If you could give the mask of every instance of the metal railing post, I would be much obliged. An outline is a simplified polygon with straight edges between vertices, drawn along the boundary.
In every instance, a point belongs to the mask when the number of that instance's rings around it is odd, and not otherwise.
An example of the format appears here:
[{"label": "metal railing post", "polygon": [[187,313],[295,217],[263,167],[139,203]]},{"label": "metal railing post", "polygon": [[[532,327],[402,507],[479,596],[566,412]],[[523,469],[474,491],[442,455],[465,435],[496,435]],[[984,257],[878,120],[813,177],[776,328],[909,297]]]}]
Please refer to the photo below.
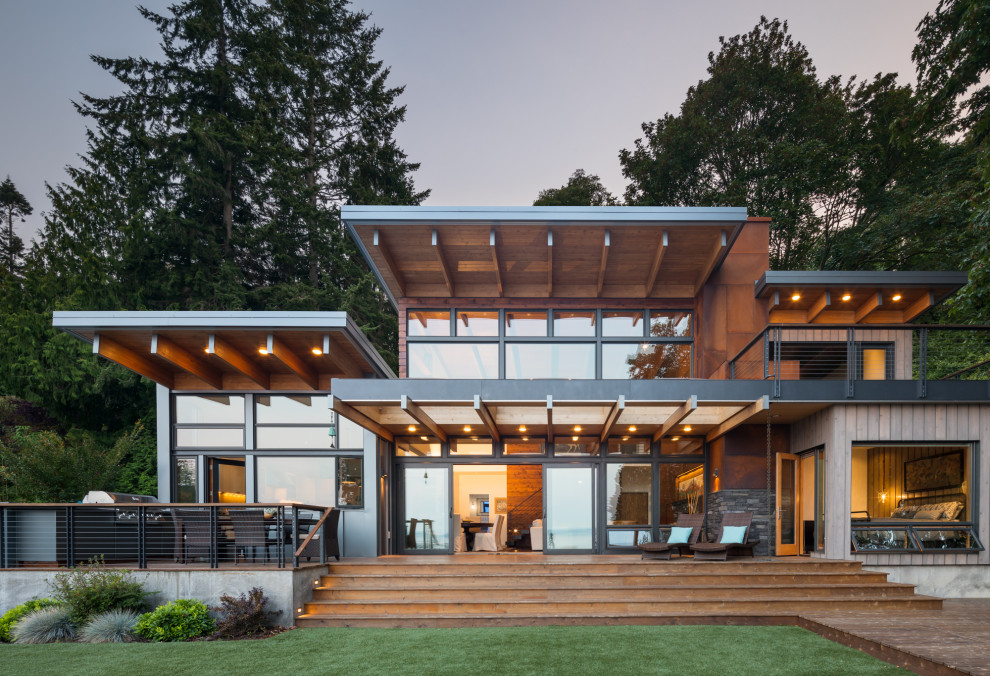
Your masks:
[{"label": "metal railing post", "polygon": [[847,387],[846,398],[854,398],[854,384],[856,363],[855,344],[855,330],[851,328],[847,328],[847,343],[846,366],[846,375]]},{"label": "metal railing post", "polygon": [[217,535],[218,523],[217,517],[218,515],[216,506],[211,506],[208,508],[209,530],[209,551],[210,549],[209,564],[210,568],[219,568],[218,553],[218,539]]},{"label": "metal railing post", "polygon": [[138,568],[143,569],[147,568],[146,528],[146,508],[142,506],[138,506]]},{"label": "metal railing post", "polygon": [[[327,564],[327,555],[326,551],[327,545],[327,526],[326,519],[324,519],[320,527],[319,537],[320,539],[320,564]],[[331,507],[323,513],[325,514],[329,513],[329,510],[334,508]]]},{"label": "metal railing post", "polygon": [[297,507],[293,505],[292,510],[292,538],[291,538],[293,550],[292,562],[293,568],[299,568],[299,557],[296,552],[300,542],[299,537],[299,511]]},{"label": "metal railing post", "polygon": [[781,342],[782,332],[780,327],[776,327],[775,331],[774,346],[774,397],[779,399],[781,396],[781,387],[780,383],[781,377]]},{"label": "metal railing post", "polygon": [[0,506],[0,568],[7,568],[7,558],[6,535],[5,529],[7,514],[6,508]]},{"label": "metal railing post", "polygon": [[75,563],[74,540],[75,535],[74,530],[74,512],[73,507],[65,507],[66,516],[66,566],[69,568],[75,568]]},{"label": "metal railing post", "polygon": [[770,355],[769,351],[770,335],[769,328],[764,331],[764,356],[763,363],[764,361],[763,379],[766,380],[769,376],[769,367]]},{"label": "metal railing post", "polygon": [[280,506],[276,508],[276,545],[278,552],[278,568],[285,568],[284,554],[285,550],[284,535],[284,506]]},{"label": "metal railing post", "polygon": [[919,333],[919,398],[927,398],[927,360],[928,338],[928,328],[920,328]]}]

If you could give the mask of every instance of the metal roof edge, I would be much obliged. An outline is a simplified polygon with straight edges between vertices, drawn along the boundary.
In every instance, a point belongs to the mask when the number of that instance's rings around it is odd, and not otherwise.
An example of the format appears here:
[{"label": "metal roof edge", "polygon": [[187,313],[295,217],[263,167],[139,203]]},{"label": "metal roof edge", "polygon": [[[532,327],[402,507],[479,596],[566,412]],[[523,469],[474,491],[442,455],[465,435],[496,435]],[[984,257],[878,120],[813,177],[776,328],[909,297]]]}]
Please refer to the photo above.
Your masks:
[{"label": "metal roof edge", "polygon": [[341,219],[346,222],[373,223],[381,225],[395,225],[413,223],[477,221],[481,223],[542,222],[647,223],[651,222],[715,224],[745,222],[748,217],[747,207],[551,207],[525,206],[504,207],[492,206],[406,206],[345,205],[341,207]]},{"label": "metal roof edge", "polygon": [[968,282],[968,273],[961,271],[766,271],[754,284],[754,297],[760,297],[769,285],[833,286],[839,284],[854,286],[880,286],[893,285],[905,287],[930,286],[952,287],[956,291]]}]

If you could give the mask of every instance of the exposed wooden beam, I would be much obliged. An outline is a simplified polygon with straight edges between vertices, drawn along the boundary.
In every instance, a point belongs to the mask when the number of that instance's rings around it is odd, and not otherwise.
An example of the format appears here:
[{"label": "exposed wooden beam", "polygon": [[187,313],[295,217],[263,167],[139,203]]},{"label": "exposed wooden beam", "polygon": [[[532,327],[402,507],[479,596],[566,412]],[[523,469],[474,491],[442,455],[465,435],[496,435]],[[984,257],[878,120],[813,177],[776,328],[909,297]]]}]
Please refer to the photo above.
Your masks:
[{"label": "exposed wooden beam", "polygon": [[921,296],[917,301],[903,311],[902,322],[908,322],[924,312],[934,305],[934,291],[929,291]]},{"label": "exposed wooden beam", "polygon": [[188,351],[164,336],[154,333],[151,338],[150,353],[202,380],[216,389],[223,389],[222,372],[199,357],[195,356]]},{"label": "exposed wooden beam", "polygon": [[883,306],[882,292],[878,291],[869,297],[855,312],[854,319],[855,323],[859,323],[877,309]]},{"label": "exposed wooden beam", "polygon": [[605,420],[600,437],[600,443],[604,444],[614,428],[625,408],[625,395],[620,395],[618,399],[612,406]]},{"label": "exposed wooden beam", "polygon": [[727,245],[727,234],[725,230],[722,230],[717,240],[717,244],[710,254],[701,274],[696,281],[694,292],[696,296],[710,276],[719,262]]},{"label": "exposed wooden beam", "polygon": [[174,374],[162,365],[151,360],[127,348],[111,338],[97,333],[94,336],[92,352],[112,361],[136,373],[170,389],[174,388]]},{"label": "exposed wooden beam", "polygon": [[432,246],[434,251],[450,297],[454,297],[455,293],[454,281],[449,267],[443,252],[438,232],[435,228],[432,232]]},{"label": "exposed wooden beam", "polygon": [[294,352],[281,340],[273,334],[268,334],[267,343],[267,352],[269,356],[277,359],[314,390],[319,389],[319,381],[317,373],[313,370]]},{"label": "exposed wooden beam", "polygon": [[389,250],[385,245],[383,240],[380,236],[379,232],[376,228],[373,235],[373,244],[380,254],[385,262],[389,272],[394,279],[400,295],[406,296],[404,279],[398,267]]},{"label": "exposed wooden beam", "polygon": [[831,296],[830,291],[826,290],[812,305],[807,312],[806,323],[813,323],[822,312],[830,308],[831,304]]},{"label": "exposed wooden beam", "polygon": [[332,339],[330,334],[324,334],[323,339],[323,343],[322,356],[330,361],[333,368],[343,373],[349,378],[360,378],[364,377],[363,371],[353,363],[343,350],[336,349],[336,341]]},{"label": "exposed wooden beam", "polygon": [[329,395],[329,406],[331,410],[348,419],[362,427],[371,431],[380,437],[394,443],[394,436],[392,432],[366,415],[332,395]]},{"label": "exposed wooden beam", "polygon": [[662,261],[668,248],[668,231],[664,230],[661,235],[658,245],[654,253],[653,259],[650,271],[644,285],[644,297],[649,297],[656,282]]},{"label": "exposed wooden beam", "polygon": [[495,272],[495,278],[499,298],[503,296],[503,283],[501,273],[501,268],[499,260],[495,229],[491,229],[490,232],[489,244]]},{"label": "exposed wooden beam", "polygon": [[552,231],[548,230],[547,260],[548,264],[547,269],[547,296],[552,298],[553,288],[553,235]]},{"label": "exposed wooden beam", "polygon": [[442,442],[446,443],[448,439],[446,432],[413,401],[406,395],[401,395],[400,402],[400,408],[430,431],[430,433],[439,438]]},{"label": "exposed wooden beam", "polygon": [[500,442],[501,438],[495,419],[486,403],[481,400],[480,395],[474,395],[474,408],[479,417],[488,430],[490,434],[495,442]]},{"label": "exposed wooden beam", "polygon": [[680,406],[670,415],[653,436],[654,443],[659,440],[697,408],[697,395],[691,395],[689,399]]},{"label": "exposed wooden beam", "polygon": [[738,412],[720,424],[709,432],[706,436],[706,441],[710,442],[723,435],[729,431],[749,420],[754,415],[761,411],[765,411],[769,409],[769,396],[765,395]]},{"label": "exposed wooden beam", "polygon": [[599,270],[597,286],[597,296],[601,296],[603,288],[607,263],[608,255],[610,247],[610,231],[606,230],[604,234],[604,239]]},{"label": "exposed wooden beam", "polygon": [[551,445],[554,443],[553,420],[553,408],[552,395],[547,395],[547,434],[548,444]]},{"label": "exposed wooden beam", "polygon": [[217,357],[264,389],[270,389],[270,376],[267,371],[262,368],[216,334],[210,334],[208,343],[207,352]]}]

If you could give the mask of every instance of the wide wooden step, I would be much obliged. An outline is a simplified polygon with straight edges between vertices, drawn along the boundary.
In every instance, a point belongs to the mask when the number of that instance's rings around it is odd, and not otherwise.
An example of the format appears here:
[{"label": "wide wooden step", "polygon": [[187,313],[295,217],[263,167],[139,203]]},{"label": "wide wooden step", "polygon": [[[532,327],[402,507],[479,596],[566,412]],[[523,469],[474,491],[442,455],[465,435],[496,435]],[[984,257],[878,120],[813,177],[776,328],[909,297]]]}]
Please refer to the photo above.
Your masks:
[{"label": "wide wooden step", "polygon": [[639,615],[629,614],[619,615],[578,613],[569,615],[563,614],[552,617],[473,614],[452,614],[441,616],[401,615],[383,616],[355,615],[315,616],[303,615],[296,619],[299,627],[319,627],[440,628],[469,627],[542,626],[552,625],[565,626],[644,625],[793,625],[797,619],[794,613],[773,613],[758,615],[695,614]]},{"label": "wide wooden step", "polygon": [[551,557],[540,557],[534,562],[498,562],[496,556],[490,560],[473,563],[366,563],[354,564],[348,563],[332,564],[328,571],[333,575],[393,575],[401,573],[427,575],[447,574],[468,575],[503,574],[564,574],[568,573],[592,575],[613,574],[634,575],[644,573],[695,573],[714,574],[718,572],[729,572],[733,574],[748,572],[800,573],[857,571],[861,569],[860,562],[848,561],[834,562],[738,561],[722,562],[712,561],[658,562],[634,560],[622,563],[609,562],[595,563],[548,563],[544,560]]}]

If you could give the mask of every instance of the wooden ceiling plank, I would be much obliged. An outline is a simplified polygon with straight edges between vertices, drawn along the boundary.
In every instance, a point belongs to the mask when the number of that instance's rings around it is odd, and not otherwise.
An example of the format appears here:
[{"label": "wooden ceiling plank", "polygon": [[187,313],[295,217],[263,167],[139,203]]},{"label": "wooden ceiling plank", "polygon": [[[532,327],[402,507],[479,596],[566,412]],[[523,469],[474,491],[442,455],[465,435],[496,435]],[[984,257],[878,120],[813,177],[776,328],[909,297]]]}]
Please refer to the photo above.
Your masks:
[{"label": "wooden ceiling plank", "polygon": [[552,298],[553,292],[553,232],[548,229],[547,250],[547,296]]},{"label": "wooden ceiling plank", "polygon": [[694,292],[696,296],[705,284],[719,262],[727,245],[727,234],[725,230],[721,230],[717,243],[710,255],[703,269],[702,274],[698,277],[694,287]]},{"label": "wooden ceiling plank", "polygon": [[612,406],[605,420],[600,437],[600,443],[604,444],[617,423],[625,408],[625,395],[620,395],[616,402]]},{"label": "wooden ceiling plank", "polygon": [[313,370],[281,340],[273,334],[268,334],[267,345],[268,355],[276,359],[288,368],[314,390],[319,389],[319,379],[317,373]]},{"label": "wooden ceiling plank", "polygon": [[489,432],[495,442],[501,442],[501,437],[495,419],[486,403],[481,400],[480,395],[474,395],[474,409],[481,420]]},{"label": "wooden ceiling plank", "polygon": [[656,283],[662,261],[668,248],[668,231],[664,230],[661,234],[658,245],[654,253],[651,268],[644,285],[643,297],[649,297]]},{"label": "wooden ceiling plank", "polygon": [[400,296],[405,296],[405,282],[394,259],[389,250],[385,245],[383,240],[380,236],[379,232],[376,228],[373,235],[373,244],[379,252],[385,262],[389,272],[395,281]]},{"label": "wooden ceiling plank", "polygon": [[554,443],[553,418],[553,406],[552,395],[547,395],[547,434],[548,444],[551,445]]},{"label": "wooden ceiling plank", "polygon": [[917,301],[903,311],[902,322],[908,322],[924,312],[934,305],[934,291],[929,290],[922,295]]},{"label": "wooden ceiling plank", "polygon": [[489,243],[493,265],[494,265],[496,285],[497,287],[498,297],[503,297],[503,284],[496,237],[496,233],[494,227],[490,231]]},{"label": "wooden ceiling plank", "polygon": [[194,355],[165,336],[155,333],[151,337],[150,353],[202,380],[216,389],[223,389],[222,372],[202,359]]},{"label": "wooden ceiling plank", "polygon": [[349,378],[363,378],[364,374],[361,368],[355,364],[353,359],[349,358],[342,350],[334,349],[337,347],[332,340],[330,334],[324,334],[323,339],[323,346],[322,357],[330,361],[332,369],[339,371]]},{"label": "wooden ceiling plank", "polygon": [[604,234],[604,238],[599,269],[597,285],[597,297],[601,296],[604,283],[608,257],[610,246],[610,231],[606,230]]},{"label": "wooden ceiling plank", "polygon": [[455,292],[454,281],[449,267],[443,253],[438,231],[434,228],[432,231],[432,245],[435,255],[440,267],[449,296],[454,298]]},{"label": "wooden ceiling plank", "polygon": [[883,306],[882,291],[877,291],[876,293],[871,295],[855,312],[854,319],[854,323],[860,323],[873,312]]},{"label": "wooden ceiling plank", "polygon": [[448,436],[444,430],[427,414],[412,400],[406,395],[401,395],[400,402],[400,408],[414,419],[425,427],[436,437],[445,443],[448,441]]},{"label": "wooden ceiling plank", "polygon": [[367,429],[390,442],[394,442],[394,436],[390,430],[376,422],[366,415],[332,395],[329,395],[329,408],[338,414]]},{"label": "wooden ceiling plank", "polygon": [[270,389],[270,374],[255,363],[250,360],[242,353],[217,334],[210,334],[206,353],[214,355],[264,389]]},{"label": "wooden ceiling plank", "polygon": [[697,409],[697,395],[691,395],[689,399],[682,404],[670,415],[653,436],[654,443],[659,440],[678,424],[694,411]]},{"label": "wooden ceiling plank", "polygon": [[127,348],[112,338],[96,333],[93,340],[93,353],[103,357],[170,389],[174,389],[174,374],[162,365],[151,360]]},{"label": "wooden ceiling plank", "polygon": [[769,409],[769,395],[764,395],[759,399],[744,408],[721,423],[706,435],[706,441],[711,442],[747,421],[754,415],[761,411],[765,411]]},{"label": "wooden ceiling plank", "polygon": [[830,291],[826,290],[812,305],[807,312],[806,323],[813,323],[822,312],[830,308],[831,304],[831,296]]}]

